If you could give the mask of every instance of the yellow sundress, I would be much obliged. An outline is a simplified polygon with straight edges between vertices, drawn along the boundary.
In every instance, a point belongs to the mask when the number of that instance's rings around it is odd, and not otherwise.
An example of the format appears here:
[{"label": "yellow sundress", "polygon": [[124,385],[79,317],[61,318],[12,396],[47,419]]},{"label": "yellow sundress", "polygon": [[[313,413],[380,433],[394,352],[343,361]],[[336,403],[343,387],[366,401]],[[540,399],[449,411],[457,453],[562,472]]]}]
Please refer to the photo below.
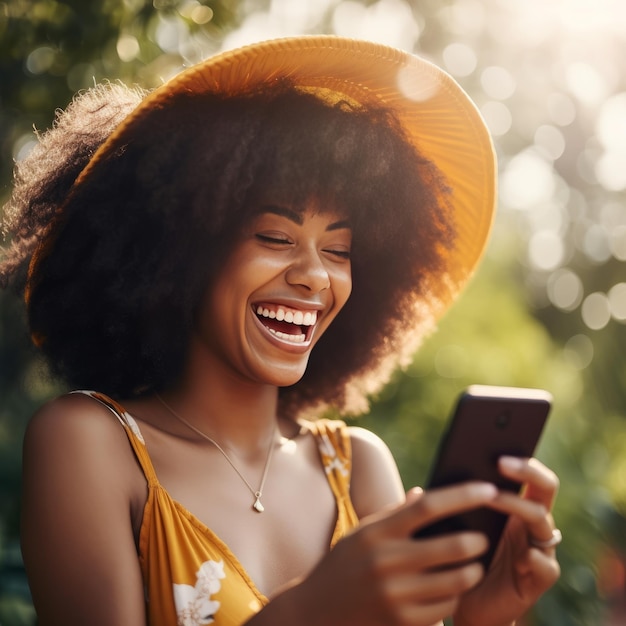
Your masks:
[{"label": "yellow sundress", "polygon": [[[226,544],[204,524],[179,503],[174,501],[158,480],[138,425],[129,413],[115,401],[100,393],[88,391],[79,391],[100,402],[113,412],[124,427],[133,450],[147,480],[148,492],[140,533],[139,558],[145,588],[148,626],[196,626],[210,624],[217,626],[239,626],[261,609],[269,601],[259,590]],[[328,481],[337,503],[337,518],[329,549],[359,522],[350,498],[351,445],[345,422],[337,420],[319,420],[306,423],[316,440]]]}]

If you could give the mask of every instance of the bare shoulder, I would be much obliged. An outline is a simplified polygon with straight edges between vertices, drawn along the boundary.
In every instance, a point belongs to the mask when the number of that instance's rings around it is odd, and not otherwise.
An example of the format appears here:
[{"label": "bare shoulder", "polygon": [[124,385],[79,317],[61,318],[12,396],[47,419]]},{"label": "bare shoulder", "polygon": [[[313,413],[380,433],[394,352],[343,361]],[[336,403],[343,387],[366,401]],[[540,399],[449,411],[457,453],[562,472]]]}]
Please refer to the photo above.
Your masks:
[{"label": "bare shoulder", "polygon": [[[86,395],[72,394],[51,401],[40,408],[31,419],[24,439],[22,517],[22,551],[36,608],[44,623],[63,623],[67,624],[142,623],[143,608],[140,575],[136,555],[136,540],[131,519],[147,489],[120,421],[108,408]],[[78,588],[85,590],[78,601],[67,594]],[[107,602],[99,599],[103,585],[108,591]]]},{"label": "bare shoulder", "polygon": [[26,433],[26,442],[36,444],[41,437],[50,442],[68,437],[72,440],[77,439],[101,436],[106,434],[113,435],[122,433],[119,422],[107,407],[85,394],[76,393],[63,395],[48,402],[38,409],[29,422]]},{"label": "bare shoulder", "polygon": [[360,518],[379,511],[383,508],[403,502],[405,493],[396,463],[390,450],[381,438],[369,430],[358,427],[350,427],[349,430],[352,447],[352,464],[351,495],[355,509]]},{"label": "bare shoulder", "polygon": [[27,479],[31,472],[61,474],[64,480],[78,482],[89,477],[103,484],[117,481],[128,488],[136,487],[140,481],[131,479],[141,477],[134,455],[123,427],[118,418],[103,404],[84,394],[77,393],[61,396],[43,405],[32,417],[28,424],[24,440],[24,474]]},{"label": "bare shoulder", "polygon": [[349,426],[348,429],[352,443],[354,449],[368,453],[376,452],[386,454],[391,454],[387,445],[378,435],[367,429],[355,426]]}]

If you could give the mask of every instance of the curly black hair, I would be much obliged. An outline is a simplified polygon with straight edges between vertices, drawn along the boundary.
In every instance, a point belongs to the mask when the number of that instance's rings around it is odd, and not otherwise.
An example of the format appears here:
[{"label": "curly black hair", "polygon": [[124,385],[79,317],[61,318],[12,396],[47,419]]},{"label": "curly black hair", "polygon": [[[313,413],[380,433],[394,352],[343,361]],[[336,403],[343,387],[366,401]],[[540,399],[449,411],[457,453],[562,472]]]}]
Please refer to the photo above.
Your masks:
[{"label": "curly black hair", "polygon": [[80,184],[71,186],[96,149],[144,95],[117,84],[102,85],[78,97],[41,138],[41,146],[17,166],[13,196],[7,209],[6,228],[14,239],[0,270],[0,279],[7,283],[12,275],[20,275],[37,245],[41,246],[26,290],[30,330],[55,372],[72,387],[97,389],[121,400],[164,389],[180,375],[186,358],[195,312],[204,293],[265,191],[277,192],[297,210],[314,198],[320,206],[338,207],[347,214],[353,230],[352,264],[353,286],[351,298],[312,352],[306,373],[297,384],[280,390],[280,413],[293,416],[325,404],[353,413],[364,409],[364,398],[382,384],[395,365],[415,349],[415,340],[430,323],[428,302],[433,275],[445,275],[444,252],[454,241],[447,186],[439,171],[411,145],[393,114],[384,108],[341,102],[329,103],[284,81],[273,81],[271,85],[238,95],[179,93],[136,118],[116,151],[99,160]]}]

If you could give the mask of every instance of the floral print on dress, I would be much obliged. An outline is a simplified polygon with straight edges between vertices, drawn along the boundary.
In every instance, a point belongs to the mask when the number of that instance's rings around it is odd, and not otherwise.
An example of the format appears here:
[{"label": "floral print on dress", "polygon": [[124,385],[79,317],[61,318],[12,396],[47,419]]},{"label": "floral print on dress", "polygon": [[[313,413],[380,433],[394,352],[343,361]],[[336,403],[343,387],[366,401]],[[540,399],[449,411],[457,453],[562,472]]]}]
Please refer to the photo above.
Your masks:
[{"label": "floral print on dress", "polygon": [[123,416],[127,423],[133,433],[141,443],[145,445],[145,442],[141,433],[138,425],[132,416],[128,413],[124,411]]},{"label": "floral print on dress", "polygon": [[213,623],[215,615],[220,607],[220,602],[211,599],[211,596],[219,591],[221,587],[220,580],[225,578],[223,561],[218,562],[211,560],[204,562],[196,573],[196,582],[195,586],[173,583],[174,600],[177,612],[177,626],[199,626]]},{"label": "floral print on dress", "polygon": [[323,458],[323,463],[326,474],[330,474],[334,471],[338,471],[342,476],[347,477],[349,474],[349,466],[347,461],[339,456],[337,448],[333,444],[327,433],[321,433],[318,442],[318,446]]}]

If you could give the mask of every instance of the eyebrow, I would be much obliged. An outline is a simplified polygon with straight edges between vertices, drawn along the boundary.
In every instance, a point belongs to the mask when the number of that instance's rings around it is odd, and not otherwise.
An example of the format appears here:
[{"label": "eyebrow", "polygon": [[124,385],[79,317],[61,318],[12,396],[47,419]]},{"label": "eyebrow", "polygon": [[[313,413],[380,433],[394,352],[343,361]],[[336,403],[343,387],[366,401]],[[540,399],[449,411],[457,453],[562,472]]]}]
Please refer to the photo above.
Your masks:
[{"label": "eyebrow", "polygon": [[[303,225],[303,217],[301,213],[289,208],[276,205],[265,205],[258,210],[258,214],[271,213],[288,219],[298,225]],[[351,227],[348,220],[341,220],[327,225],[326,231],[331,231],[343,229],[350,229]]]}]

